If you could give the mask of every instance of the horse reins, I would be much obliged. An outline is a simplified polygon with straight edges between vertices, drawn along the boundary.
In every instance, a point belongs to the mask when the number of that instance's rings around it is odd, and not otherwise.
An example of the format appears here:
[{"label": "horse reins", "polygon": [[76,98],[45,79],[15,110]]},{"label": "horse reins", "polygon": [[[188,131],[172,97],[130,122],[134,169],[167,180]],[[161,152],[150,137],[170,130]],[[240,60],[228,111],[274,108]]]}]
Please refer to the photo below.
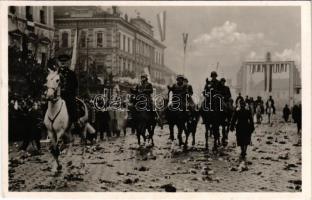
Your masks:
[{"label": "horse reins", "polygon": [[56,115],[55,115],[53,119],[50,118],[50,116],[48,116],[49,121],[50,119],[51,124],[51,128],[54,135],[56,138],[56,132],[54,128],[53,129],[53,125],[56,119],[60,113],[62,109],[63,103],[64,103],[63,100],[59,110]]}]

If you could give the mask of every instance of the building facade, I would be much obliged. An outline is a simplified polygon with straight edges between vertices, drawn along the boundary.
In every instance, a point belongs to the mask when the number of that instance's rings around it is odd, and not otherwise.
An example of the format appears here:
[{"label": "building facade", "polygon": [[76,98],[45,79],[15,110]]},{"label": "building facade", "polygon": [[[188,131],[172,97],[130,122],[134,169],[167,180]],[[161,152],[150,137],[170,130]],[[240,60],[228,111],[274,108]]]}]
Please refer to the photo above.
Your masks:
[{"label": "building facade", "polygon": [[[9,19],[8,23],[9,29],[9,45],[17,48],[21,51],[28,50],[28,53],[31,53],[39,63],[46,64],[47,60],[53,52],[52,43],[54,36],[54,23],[53,16],[54,14],[53,7],[39,6],[10,6],[8,15]],[[23,50],[23,42],[26,47]]]},{"label": "building facade", "polygon": [[68,49],[69,54],[73,47],[77,28],[78,30],[78,53],[79,61],[76,62],[82,66],[83,70],[90,70],[95,71],[102,84],[107,80],[107,75],[111,73],[115,77],[129,77],[134,78],[139,77],[141,73],[148,71],[153,82],[163,84],[167,84],[171,82],[171,77],[174,73],[165,66],[164,59],[165,46],[154,38],[153,33],[153,27],[144,19],[139,16],[130,20],[125,14],[123,18],[117,7],[113,7],[111,12],[104,11],[96,7],[79,7],[63,8],[55,8],[56,12],[55,21],[56,32],[55,37],[57,51],[63,51]]},{"label": "building facade", "polygon": [[292,105],[296,101],[300,100],[301,84],[300,74],[296,66],[294,61],[272,61],[271,58],[270,53],[267,53],[266,60],[262,61],[248,61],[244,62],[237,75],[238,84],[237,86],[238,92],[245,96],[255,97],[260,96],[266,99],[271,95],[275,100],[277,107],[282,108],[285,104]]},{"label": "building facade", "polygon": [[21,95],[32,94],[35,96],[42,92],[38,90],[34,90],[36,83],[41,85],[44,78],[41,76],[45,76],[44,72],[48,59],[53,53],[54,25],[53,15],[54,15],[53,7],[39,6],[10,6],[8,12],[8,39],[9,47],[8,45],[9,63],[9,91]]}]

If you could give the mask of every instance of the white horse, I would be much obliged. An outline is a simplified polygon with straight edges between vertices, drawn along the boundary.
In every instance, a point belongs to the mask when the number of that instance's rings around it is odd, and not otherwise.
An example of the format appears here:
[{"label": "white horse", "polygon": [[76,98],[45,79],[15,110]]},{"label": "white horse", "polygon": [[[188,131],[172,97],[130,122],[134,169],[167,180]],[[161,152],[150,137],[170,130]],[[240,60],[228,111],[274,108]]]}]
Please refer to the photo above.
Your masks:
[{"label": "white horse", "polygon": [[48,103],[48,108],[45,115],[44,119],[44,123],[46,127],[48,132],[48,136],[51,141],[51,153],[53,157],[55,162],[52,169],[53,172],[57,172],[61,171],[62,167],[58,159],[61,151],[61,145],[64,141],[64,139],[72,139],[69,129],[69,118],[67,109],[65,101],[61,98],[60,93],[60,76],[57,70],[55,71],[49,70],[49,73],[47,77],[46,88],[47,86],[46,96]]}]

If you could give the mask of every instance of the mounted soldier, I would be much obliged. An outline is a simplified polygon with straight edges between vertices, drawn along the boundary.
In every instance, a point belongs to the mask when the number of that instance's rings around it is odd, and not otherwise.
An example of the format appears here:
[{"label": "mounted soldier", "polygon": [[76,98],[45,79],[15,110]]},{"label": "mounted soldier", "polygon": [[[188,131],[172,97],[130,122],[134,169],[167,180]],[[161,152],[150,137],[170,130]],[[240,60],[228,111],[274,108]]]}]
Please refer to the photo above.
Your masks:
[{"label": "mounted soldier", "polygon": [[235,101],[235,106],[238,106],[239,105],[239,101],[244,101],[244,99],[241,95],[241,93],[239,93],[238,96]]},{"label": "mounted soldier", "polygon": [[271,106],[273,110],[273,114],[275,114],[275,108],[274,101],[272,97],[273,96],[269,96],[269,98],[266,103],[266,107],[267,109],[270,105]]},{"label": "mounted soldier", "polygon": [[142,74],[141,77],[141,81],[140,83],[136,85],[134,89],[131,89],[131,91],[137,95],[137,96],[141,98],[143,97],[145,100],[145,104],[148,111],[152,110],[152,100],[151,96],[153,92],[153,88],[151,83],[148,82],[148,78],[147,74]]},{"label": "mounted soldier", "polygon": [[184,78],[183,84],[186,85],[187,93],[187,108],[191,110],[192,111],[196,110],[195,109],[195,104],[192,98],[193,93],[193,89],[191,85],[188,83],[188,79],[186,78]]},{"label": "mounted soldier", "polygon": [[224,106],[224,102],[222,94],[222,86],[220,82],[217,78],[218,74],[214,71],[212,71],[211,74],[211,80],[206,80],[206,84],[203,93],[205,98],[201,109],[202,115],[206,130],[205,133],[205,146],[208,151],[208,132],[210,131],[214,137],[214,145],[213,150],[216,150],[220,143],[220,139],[219,141],[220,136],[219,127],[224,123],[225,119],[225,113],[223,108]]},{"label": "mounted soldier", "polygon": [[133,89],[131,89],[131,93],[135,95],[135,98],[133,98],[134,104],[134,120],[136,124],[136,129],[138,140],[139,146],[140,144],[140,136],[143,136],[144,142],[145,143],[145,132],[147,129],[149,133],[149,137],[148,140],[149,138],[154,146],[153,140],[153,136],[154,130],[156,124],[156,120],[155,119],[156,115],[153,109],[153,103],[152,98],[153,88],[152,84],[148,82],[148,78],[147,74],[142,74],[141,77],[141,82]]},{"label": "mounted soldier", "polygon": [[220,81],[221,86],[220,87],[221,94],[223,98],[223,108],[225,112],[224,113],[224,120],[222,120],[223,123],[221,124],[222,128],[222,142],[223,146],[226,146],[228,143],[228,139],[229,127],[233,112],[234,112],[233,101],[231,98],[231,94],[230,89],[229,87],[225,85],[226,80],[224,79],[226,78],[221,78]]},{"label": "mounted soldier", "polygon": [[225,78],[221,78],[220,80],[221,88],[220,86],[221,90],[221,93],[223,97],[225,103],[229,102],[230,98],[231,98],[231,94],[230,89],[229,87],[225,85],[226,81]]},{"label": "mounted soldier", "polygon": [[182,133],[184,130],[186,134],[188,134],[186,128],[185,124],[187,120],[186,106],[188,90],[188,86],[184,83],[184,76],[182,75],[177,75],[176,80],[177,82],[171,86],[168,86],[168,90],[169,102],[166,111],[166,117],[169,125],[170,135],[169,139],[173,141],[174,141],[174,125],[177,125],[178,129],[178,134],[179,146],[183,145],[182,138]]}]

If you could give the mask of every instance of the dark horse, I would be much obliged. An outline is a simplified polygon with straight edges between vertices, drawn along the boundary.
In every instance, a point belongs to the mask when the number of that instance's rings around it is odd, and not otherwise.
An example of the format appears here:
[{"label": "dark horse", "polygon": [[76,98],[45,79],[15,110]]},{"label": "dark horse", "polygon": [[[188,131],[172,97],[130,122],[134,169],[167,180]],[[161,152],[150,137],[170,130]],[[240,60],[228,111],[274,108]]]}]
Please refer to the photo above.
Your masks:
[{"label": "dark horse", "polygon": [[[220,144],[219,137],[220,139],[220,132],[219,130],[220,126],[225,126],[226,120],[226,114],[225,107],[226,107],[222,99],[222,95],[215,95],[211,97],[207,96],[206,96],[204,100],[200,109],[200,112],[206,129],[205,132],[205,147],[208,151],[208,136],[209,132],[211,132],[214,138],[214,143],[213,150],[217,150],[217,148]],[[226,138],[225,140],[227,134],[223,134],[223,138],[222,141],[226,141]]]},{"label": "dark horse", "polygon": [[196,145],[195,144],[195,136],[199,119],[200,117],[199,107],[196,105],[193,106],[195,107],[191,107],[187,114],[188,114],[187,119],[186,125],[186,129],[188,132],[185,143],[187,147],[188,139],[189,135],[192,134],[192,146]]},{"label": "dark horse", "polygon": [[[138,144],[141,145],[141,135],[145,144],[146,140],[147,139],[149,139],[147,141],[151,143],[152,146],[154,146],[154,142],[153,138],[154,132],[156,125],[156,121],[154,112],[150,102],[146,101],[142,105],[142,100],[138,94],[137,92],[132,90],[131,92],[130,101],[133,106],[131,110],[130,111],[132,115],[133,119],[133,126],[136,131],[137,138],[138,140]],[[146,129],[149,133],[148,137],[146,137],[145,132],[146,134]]]},{"label": "dark horse", "polygon": [[[185,132],[186,136],[187,139],[189,134],[189,133],[186,127],[186,123],[188,118],[188,114],[185,108],[185,103],[184,103],[181,101],[176,101],[169,104],[170,101],[168,101],[165,113],[166,113],[166,119],[169,126],[170,136],[169,140],[174,141],[174,126],[176,125],[178,129],[178,138],[179,146],[181,146],[183,145],[182,136],[183,131]],[[184,148],[187,148],[187,142],[184,142]],[[173,93],[171,92],[168,93],[169,98],[167,99],[170,99],[170,93]]]},{"label": "dark horse", "polygon": [[223,113],[222,111],[223,117],[221,118],[222,134],[222,144],[224,147],[227,146],[228,142],[228,134],[230,130],[230,125],[235,108],[234,107],[232,98],[231,100],[230,98],[228,102],[224,102],[223,107]]}]

